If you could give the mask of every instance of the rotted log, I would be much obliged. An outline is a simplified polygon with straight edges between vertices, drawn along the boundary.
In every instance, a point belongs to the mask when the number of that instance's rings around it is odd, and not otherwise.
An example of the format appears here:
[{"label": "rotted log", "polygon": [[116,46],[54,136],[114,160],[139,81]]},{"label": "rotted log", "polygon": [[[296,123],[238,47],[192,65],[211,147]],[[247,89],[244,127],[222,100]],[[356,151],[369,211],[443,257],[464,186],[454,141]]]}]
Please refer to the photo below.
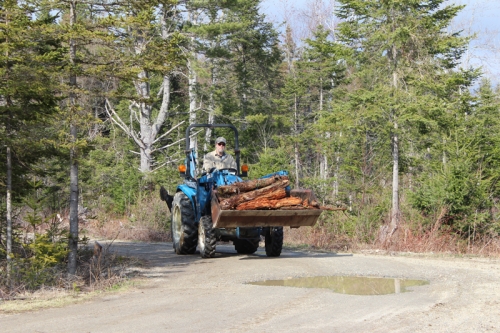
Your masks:
[{"label": "rotted log", "polygon": [[236,210],[256,210],[275,209],[279,209],[283,207],[299,205],[302,203],[302,199],[295,197],[290,197],[286,198],[283,198],[275,200],[268,198],[258,198],[241,204],[236,207]]},{"label": "rotted log", "polygon": [[288,176],[279,176],[278,175],[263,179],[259,179],[251,180],[243,182],[238,182],[228,185],[218,187],[217,192],[219,196],[223,197],[227,197],[235,194],[239,194],[244,192],[248,192],[266,187],[280,180],[288,180]]},{"label": "rotted log", "polygon": [[289,179],[281,179],[268,186],[263,188],[233,196],[223,200],[220,203],[220,208],[224,210],[234,209],[235,207],[244,202],[252,200],[258,198],[268,198],[272,197],[275,199],[282,198],[286,196],[286,192],[284,188],[289,185]]}]

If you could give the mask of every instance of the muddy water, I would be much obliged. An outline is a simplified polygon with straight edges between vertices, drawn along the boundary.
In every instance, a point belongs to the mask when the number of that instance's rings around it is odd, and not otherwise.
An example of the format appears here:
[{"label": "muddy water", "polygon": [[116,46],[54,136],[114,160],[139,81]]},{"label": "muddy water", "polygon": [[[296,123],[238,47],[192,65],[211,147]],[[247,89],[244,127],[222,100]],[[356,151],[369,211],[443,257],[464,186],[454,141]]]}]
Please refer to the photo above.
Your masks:
[{"label": "muddy water", "polygon": [[253,285],[270,286],[298,287],[303,288],[321,288],[330,289],[337,293],[356,295],[381,295],[407,292],[411,291],[410,287],[421,286],[430,283],[424,280],[401,279],[393,278],[363,277],[351,276],[322,276],[318,277],[291,278],[283,280],[268,280],[248,283]]}]

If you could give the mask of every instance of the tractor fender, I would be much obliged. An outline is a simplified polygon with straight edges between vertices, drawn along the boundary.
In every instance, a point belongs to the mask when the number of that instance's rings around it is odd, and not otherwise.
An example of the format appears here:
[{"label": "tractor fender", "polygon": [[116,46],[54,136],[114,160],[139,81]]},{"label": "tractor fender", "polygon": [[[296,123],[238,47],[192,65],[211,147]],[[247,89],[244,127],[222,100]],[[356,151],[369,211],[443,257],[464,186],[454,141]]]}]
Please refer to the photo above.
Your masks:
[{"label": "tractor fender", "polygon": [[196,200],[196,189],[189,186],[185,184],[182,184],[177,186],[176,192],[182,191],[190,200],[191,203],[193,207],[193,211],[195,212],[195,216],[199,215],[196,213],[198,212]]}]

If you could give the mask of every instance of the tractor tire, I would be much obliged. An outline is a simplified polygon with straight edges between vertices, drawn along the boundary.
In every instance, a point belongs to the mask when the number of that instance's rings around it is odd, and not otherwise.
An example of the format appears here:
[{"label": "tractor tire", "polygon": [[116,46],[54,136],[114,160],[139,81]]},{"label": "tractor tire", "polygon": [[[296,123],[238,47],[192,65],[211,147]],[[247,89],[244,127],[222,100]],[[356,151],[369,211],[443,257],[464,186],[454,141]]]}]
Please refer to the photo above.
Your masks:
[{"label": "tractor tire", "polygon": [[198,227],[195,222],[195,215],[193,207],[189,198],[183,192],[179,191],[174,196],[172,203],[171,237],[172,235],[173,247],[177,255],[178,254],[194,254],[196,250],[198,237]]},{"label": "tractor tire", "polygon": [[199,223],[198,236],[198,245],[200,250],[200,254],[202,258],[212,258],[215,256],[216,244],[216,238],[215,233],[213,229],[213,225],[211,216],[202,216]]},{"label": "tractor tire", "polygon": [[265,229],[265,245],[266,255],[269,257],[279,257],[281,253],[283,244],[283,227],[270,227]]},{"label": "tractor tire", "polygon": [[235,239],[233,242],[236,250],[238,254],[252,254],[256,252],[259,246],[259,239]]}]

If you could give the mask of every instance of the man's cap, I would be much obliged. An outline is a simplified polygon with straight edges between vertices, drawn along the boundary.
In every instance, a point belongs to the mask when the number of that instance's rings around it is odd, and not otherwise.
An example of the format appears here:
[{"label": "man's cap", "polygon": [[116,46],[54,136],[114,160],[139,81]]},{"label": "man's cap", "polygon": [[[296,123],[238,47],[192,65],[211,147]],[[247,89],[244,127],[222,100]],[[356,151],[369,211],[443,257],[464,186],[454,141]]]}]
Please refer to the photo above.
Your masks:
[{"label": "man's cap", "polygon": [[222,142],[225,144],[226,144],[226,139],[223,137],[218,137],[215,142],[216,142],[217,145],[219,143]]}]

